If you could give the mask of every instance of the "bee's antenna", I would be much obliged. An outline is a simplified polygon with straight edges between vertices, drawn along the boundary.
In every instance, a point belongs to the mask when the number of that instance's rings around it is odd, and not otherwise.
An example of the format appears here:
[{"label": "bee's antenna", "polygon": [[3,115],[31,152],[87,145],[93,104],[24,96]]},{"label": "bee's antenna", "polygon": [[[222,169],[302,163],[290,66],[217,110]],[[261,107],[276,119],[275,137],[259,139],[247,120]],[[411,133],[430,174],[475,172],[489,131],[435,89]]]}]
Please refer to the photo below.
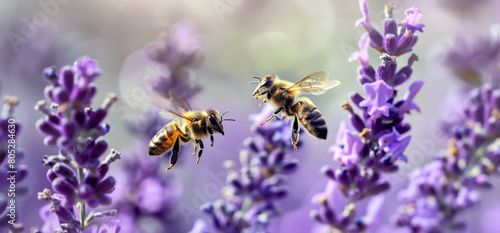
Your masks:
[{"label": "bee's antenna", "polygon": [[221,114],[221,118],[220,122],[227,121],[235,121],[235,119],[223,119],[223,116],[230,110],[227,110]]},{"label": "bee's antenna", "polygon": [[251,84],[256,84],[260,83],[261,79],[262,78],[256,77],[253,78],[258,79],[258,81],[253,81],[249,83]]}]

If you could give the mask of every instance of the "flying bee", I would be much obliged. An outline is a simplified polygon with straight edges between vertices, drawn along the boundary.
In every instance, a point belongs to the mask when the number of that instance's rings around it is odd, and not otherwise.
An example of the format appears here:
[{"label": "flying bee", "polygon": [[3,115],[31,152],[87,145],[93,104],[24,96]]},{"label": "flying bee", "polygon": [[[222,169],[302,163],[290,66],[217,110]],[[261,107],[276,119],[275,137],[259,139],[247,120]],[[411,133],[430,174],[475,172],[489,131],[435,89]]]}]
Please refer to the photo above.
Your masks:
[{"label": "flying bee", "polygon": [[196,163],[198,164],[201,156],[204,149],[203,138],[210,136],[211,146],[213,146],[214,140],[213,133],[219,133],[224,135],[224,131],[222,121],[236,121],[233,119],[224,119],[223,117],[228,111],[221,114],[216,109],[208,109],[205,111],[193,111],[186,101],[171,102],[170,107],[164,108],[165,103],[158,104],[167,112],[160,112],[160,115],[172,120],[156,133],[149,143],[148,152],[148,156],[159,156],[171,149],[171,155],[169,165],[167,171],[173,168],[177,162],[181,144],[193,143],[194,147],[193,155],[196,154],[198,144],[200,148],[198,153]]},{"label": "flying bee", "polygon": [[263,103],[258,106],[264,105],[268,101],[276,108],[272,115],[259,125],[261,126],[272,120],[277,114],[283,111],[282,117],[288,117],[292,118],[292,136],[291,140],[295,151],[299,140],[299,132],[300,130],[299,121],[312,136],[322,139],[326,139],[327,135],[327,126],[324,118],[311,100],[305,97],[296,97],[300,94],[308,94],[319,95],[323,94],[328,90],[340,84],[338,80],[329,80],[329,74],[325,71],[318,71],[306,77],[294,84],[288,81],[279,79],[276,75],[267,75],[263,78],[254,77],[260,81],[250,82],[258,84],[252,96],[258,99],[263,99]]}]

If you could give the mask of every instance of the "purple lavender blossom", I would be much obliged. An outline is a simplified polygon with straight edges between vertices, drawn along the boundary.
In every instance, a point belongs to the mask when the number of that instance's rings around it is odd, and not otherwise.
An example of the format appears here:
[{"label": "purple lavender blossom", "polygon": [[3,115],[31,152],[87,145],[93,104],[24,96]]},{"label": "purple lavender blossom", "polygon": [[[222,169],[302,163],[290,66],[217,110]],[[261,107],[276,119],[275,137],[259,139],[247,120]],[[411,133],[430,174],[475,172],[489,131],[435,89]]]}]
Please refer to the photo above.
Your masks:
[{"label": "purple lavender blossom", "polygon": [[[364,17],[356,23],[363,25],[367,31],[360,39],[359,43],[360,51],[353,54],[350,58],[359,60],[361,65],[358,79],[364,90],[366,97],[358,93],[351,94],[351,101],[362,111],[359,115],[348,102],[344,103],[342,107],[350,113],[350,126],[342,123],[337,136],[337,144],[330,149],[334,159],[340,161],[340,168],[334,169],[328,166],[322,167],[322,173],[329,179],[326,191],[315,196],[312,201],[318,205],[320,209],[311,211],[311,217],[331,229],[346,232],[365,232],[373,223],[373,213],[376,213],[381,201],[376,196],[390,189],[390,184],[382,178],[382,173],[398,171],[397,161],[408,161],[403,153],[411,140],[411,136],[402,136],[410,130],[410,126],[404,122],[404,116],[414,110],[420,111],[418,107],[413,101],[416,95],[423,85],[423,81],[415,81],[411,84],[407,93],[401,100],[397,100],[397,87],[412,77],[412,63],[418,59],[414,53],[410,56],[407,65],[397,70],[397,56],[411,51],[417,39],[414,33],[423,30],[424,25],[418,22],[422,12],[415,8],[411,8],[406,11],[407,17],[402,23],[398,33],[396,23],[392,17],[392,7],[386,7],[386,19],[384,23],[384,37],[372,27],[368,12],[368,7],[366,1],[360,0],[360,4]],[[375,69],[369,64],[368,53],[368,44],[382,53],[380,65]],[[333,205],[332,196],[335,190],[339,190],[349,202],[343,210]],[[367,216],[361,217],[357,216],[357,202],[369,198],[373,204],[369,207]]]},{"label": "purple lavender blossom", "polygon": [[345,230],[345,232],[357,232],[365,230],[376,223],[377,217],[385,200],[384,195],[378,195],[371,199],[367,207],[366,213],[360,218],[356,220],[356,224],[352,224],[352,221],[355,220],[357,213],[356,207],[354,203],[351,203],[345,206],[343,210],[334,205],[338,199],[345,199],[338,187],[336,182],[329,181],[323,193],[316,194],[312,199],[313,204],[319,204],[319,210],[314,210],[310,212],[310,217],[318,222],[331,226],[335,229],[340,230]]},{"label": "purple lavender blossom", "polygon": [[448,150],[440,155],[430,164],[413,172],[410,178],[410,183],[407,188],[400,193],[400,197],[406,203],[401,208],[397,220],[398,225],[410,228],[413,232],[441,232],[445,230],[465,229],[466,224],[460,214],[478,203],[480,199],[479,190],[487,189],[493,187],[489,180],[489,175],[497,174],[500,166],[500,88],[495,88],[489,84],[471,92],[468,106],[464,112],[466,119],[461,125],[457,125],[454,129],[454,137],[450,139]]},{"label": "purple lavender blossom", "polygon": [[[127,172],[118,175],[124,178],[124,182],[116,188],[120,190],[114,194],[116,201],[113,205],[118,211],[118,217],[122,222],[122,232],[179,232],[185,230],[179,225],[183,222],[176,213],[182,192],[182,184],[170,174],[165,174],[164,169],[160,168],[164,165],[157,159],[146,156],[149,140],[169,121],[159,115],[157,107],[149,106],[144,109],[134,109],[139,113],[127,119],[127,127],[136,137],[135,146],[124,153],[123,165]],[[184,99],[188,100],[202,89],[195,84],[196,69],[200,67],[203,61],[201,38],[194,24],[188,21],[180,21],[171,26],[170,30],[159,38],[160,42],[147,46],[144,50],[150,60],[158,64],[166,71],[164,75],[153,77],[153,80],[145,80],[142,84],[146,90],[163,98],[169,98],[169,93],[172,92]]]},{"label": "purple lavender blossom", "polygon": [[411,8],[406,10],[405,13],[407,17],[407,18],[400,23],[405,26],[406,26],[406,29],[411,31],[414,32],[418,30],[418,31],[423,32],[423,27],[425,27],[425,25],[424,24],[419,22],[420,17],[421,19],[422,13],[417,8],[413,7]]},{"label": "purple lavender blossom", "polygon": [[448,66],[455,75],[460,79],[472,86],[479,86],[486,83],[500,83],[500,73],[498,68],[498,64],[500,61],[500,29],[498,26],[493,26],[485,33],[475,29],[468,30],[466,34],[457,35],[451,45],[446,50],[443,55],[443,63]]},{"label": "purple lavender blossom", "polygon": [[[170,98],[169,93],[175,93],[179,98],[188,100],[202,90],[196,84],[196,70],[200,67],[203,62],[204,54],[202,48],[201,37],[195,25],[189,21],[180,21],[171,26],[168,32],[159,36],[159,41],[147,46],[144,51],[149,59],[156,63],[158,63],[165,72],[156,77],[152,77],[153,80],[144,80],[141,85],[154,96],[159,96],[166,99]],[[128,120],[128,126],[132,132],[143,134],[150,138],[166,123],[165,119],[159,116],[157,108],[148,108],[138,113],[141,117],[135,115]]]},{"label": "purple lavender blossom", "polygon": [[361,25],[364,27],[367,32],[370,39],[370,45],[381,53],[386,53],[391,56],[399,56],[411,51],[413,46],[417,43],[418,38],[415,34],[416,31],[424,32],[422,28],[426,26],[418,21],[422,14],[417,8],[411,8],[405,11],[407,18],[401,22],[402,26],[398,27],[398,25],[393,18],[392,10],[392,6],[386,5],[385,14],[386,19],[383,23],[384,27],[384,33],[382,34],[373,27],[369,14],[369,8],[366,0],[359,0],[360,7],[363,14],[363,17],[356,22],[356,26]]},{"label": "purple lavender blossom", "polygon": [[184,99],[188,99],[201,90],[201,89],[194,84],[195,78],[195,70],[200,67],[204,59],[204,54],[202,51],[202,46],[201,37],[194,23],[187,21],[179,21],[173,25],[168,33],[159,37],[160,42],[147,46],[145,51],[150,59],[160,64],[164,65],[167,70],[165,76],[154,77],[156,79],[152,82],[145,83],[147,89],[153,90],[162,96],[169,98],[168,93],[172,90]]},{"label": "purple lavender blossom", "polygon": [[[11,213],[11,211],[16,211],[10,205],[11,200],[18,202],[20,196],[24,195],[28,190],[28,188],[20,186],[19,182],[21,182],[27,177],[28,171],[27,166],[18,163],[24,158],[23,152],[17,148],[18,144],[16,140],[21,131],[21,125],[13,115],[14,109],[19,103],[18,98],[11,96],[5,96],[3,100],[4,102],[1,114],[0,115],[0,188],[1,192],[0,197],[0,231],[23,232],[23,226],[16,217],[19,213]],[[11,183],[14,183],[16,187],[11,189]],[[12,174],[15,177],[12,179]],[[9,173],[14,171],[16,173]]]},{"label": "purple lavender blossom", "polygon": [[[114,219],[110,220],[109,226],[102,226],[92,225],[82,231],[80,229],[80,218],[78,210],[75,206],[66,207],[61,204],[65,202],[65,196],[55,193],[53,194],[48,188],[43,191],[38,193],[38,199],[41,200],[51,202],[43,206],[40,210],[40,216],[44,222],[44,225],[37,232],[56,232],[60,231],[75,232],[97,232],[96,229],[108,229],[115,230],[113,232],[118,233],[120,228],[119,224],[119,220]],[[116,214],[116,210],[108,210],[106,211],[96,212],[92,211],[85,218],[87,222],[90,222],[96,218],[107,217],[114,217]]]},{"label": "purple lavender blossom", "polygon": [[[58,74],[55,67],[46,68],[43,73],[45,78],[51,84],[45,88],[45,94],[50,104],[49,108],[47,101],[42,100],[34,107],[46,115],[43,119],[37,120],[37,128],[45,137],[44,142],[47,146],[56,145],[60,148],[59,153],[54,155],[47,155],[43,157],[43,164],[49,167],[46,178],[51,182],[54,194],[48,189],[38,194],[40,200],[50,201],[52,206],[51,210],[57,215],[61,229],[70,232],[80,232],[89,226],[94,217],[103,215],[114,216],[116,211],[109,212],[114,214],[103,214],[107,212],[91,212],[87,215],[86,206],[93,207],[110,205],[112,201],[109,195],[114,189],[116,181],[114,177],[107,175],[111,163],[120,158],[120,154],[112,148],[108,155],[102,158],[108,147],[106,141],[99,139],[109,131],[109,125],[102,123],[106,116],[109,109],[116,100],[115,94],[110,94],[99,109],[94,109],[90,106],[97,90],[94,82],[96,78],[100,76],[101,72],[97,66],[97,62],[86,57],[81,57],[71,66],[64,66]],[[75,215],[74,206],[78,206],[79,215]]]},{"label": "purple lavender blossom", "polygon": [[453,42],[442,54],[442,63],[448,67],[453,73],[455,77],[463,81],[459,91],[448,96],[443,108],[443,113],[444,117],[442,118],[439,126],[442,133],[450,137],[453,137],[453,129],[457,124],[461,124],[466,121],[466,117],[463,112],[466,97],[471,90],[486,83],[490,83],[496,86],[500,83],[500,71],[498,65],[500,62],[500,40],[499,33],[500,28],[497,26],[493,26],[486,33],[475,29],[468,29],[474,33],[461,34],[456,36]]},{"label": "purple lavender blossom", "polygon": [[351,129],[348,128],[345,123],[342,123],[337,136],[338,139],[337,142],[340,145],[346,145],[341,147],[333,147],[333,150],[330,151],[334,153],[334,159],[340,161],[343,165],[347,167],[351,167],[356,164],[359,160],[359,154],[364,147],[364,143],[362,141],[357,135],[353,134]]},{"label": "purple lavender blossom", "polygon": [[278,215],[277,202],[285,197],[288,192],[286,188],[286,175],[292,173],[297,169],[298,161],[289,154],[291,143],[290,120],[288,119],[270,121],[265,125],[258,127],[259,123],[274,111],[271,106],[265,106],[260,114],[251,115],[250,119],[254,122],[252,129],[253,135],[245,140],[244,147],[239,153],[240,167],[231,161],[226,161],[224,165],[228,171],[227,184],[222,190],[224,198],[201,206],[204,212],[210,215],[213,229],[222,232],[240,232],[246,229],[255,232],[265,231],[269,224],[271,219]]},{"label": "purple lavender blossom", "polygon": [[366,107],[368,111],[366,112],[370,115],[375,118],[379,117],[381,114],[388,118],[389,114],[389,110],[394,107],[391,103],[387,101],[393,97],[393,88],[386,84],[385,80],[378,80],[371,83],[367,83],[363,85],[364,90],[367,95],[367,99],[363,100],[359,104],[360,107]]},{"label": "purple lavender blossom", "polygon": [[123,153],[123,166],[124,172],[114,172],[114,175],[124,178],[122,183],[117,185],[116,191],[113,195],[114,202],[112,206],[118,210],[117,218],[121,220],[122,228],[122,232],[158,232],[179,231],[179,222],[182,219],[177,219],[175,212],[181,199],[182,187],[179,181],[165,173],[161,167],[161,163],[156,159],[149,158],[146,156],[149,138],[138,136],[136,144],[131,150],[128,150]]}]

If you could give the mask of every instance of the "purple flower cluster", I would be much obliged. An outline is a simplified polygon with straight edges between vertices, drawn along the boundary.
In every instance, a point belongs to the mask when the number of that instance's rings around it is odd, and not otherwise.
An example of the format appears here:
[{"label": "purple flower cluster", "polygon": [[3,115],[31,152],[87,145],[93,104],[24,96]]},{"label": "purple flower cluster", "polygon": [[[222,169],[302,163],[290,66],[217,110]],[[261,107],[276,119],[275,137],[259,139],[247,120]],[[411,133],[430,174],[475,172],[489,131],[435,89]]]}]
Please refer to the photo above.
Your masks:
[{"label": "purple flower cluster", "polygon": [[113,208],[118,210],[117,218],[121,219],[122,232],[160,232],[179,231],[179,220],[175,214],[181,196],[182,188],[180,183],[173,177],[168,174],[164,174],[165,170],[161,168],[161,164],[158,159],[147,157],[147,148],[150,138],[138,136],[135,147],[123,153],[123,172],[115,172],[114,174],[123,178],[123,182],[117,186],[117,190],[113,195]]},{"label": "purple flower cluster", "polygon": [[179,21],[173,25],[168,33],[160,36],[160,42],[147,46],[145,51],[150,59],[165,66],[167,71],[165,76],[158,76],[151,82],[145,83],[146,88],[153,90],[163,97],[169,98],[169,92],[173,90],[178,95],[184,99],[188,99],[197,93],[202,89],[194,84],[195,78],[195,70],[200,67],[204,59],[204,54],[202,50],[202,46],[201,37],[194,23],[187,21]]},{"label": "purple flower cluster", "polygon": [[399,56],[405,53],[412,51],[412,47],[416,44],[418,38],[415,34],[416,30],[422,32],[425,25],[419,22],[419,20],[422,14],[417,8],[411,8],[405,11],[407,18],[400,23],[400,28],[393,18],[392,11],[392,6],[386,5],[385,14],[386,18],[383,23],[384,29],[383,35],[373,27],[369,14],[369,9],[366,0],[358,0],[363,14],[363,17],[356,22],[356,26],[361,25],[366,29],[369,40],[369,44],[381,53],[385,53],[391,56]]},{"label": "purple flower cluster", "polygon": [[[21,125],[13,115],[14,110],[19,102],[17,98],[12,96],[5,96],[3,100],[4,102],[2,110],[0,114],[0,196],[0,231],[23,232],[23,226],[16,217],[19,213],[15,213],[15,208],[10,207],[11,203],[11,200],[17,201],[20,196],[26,194],[29,188],[20,186],[19,182],[21,182],[27,177],[28,171],[27,166],[18,163],[24,158],[23,152],[16,147],[18,144],[16,140],[21,130]],[[14,178],[10,177],[14,174],[9,172],[15,171]]]},{"label": "purple flower cluster", "polygon": [[460,213],[475,205],[480,199],[479,190],[491,188],[493,184],[489,183],[489,175],[499,173],[500,163],[500,88],[486,85],[471,92],[469,104],[464,113],[466,119],[461,125],[457,125],[453,130],[454,137],[449,140],[449,147],[447,151],[439,156],[430,164],[413,172],[410,178],[410,185],[399,194],[406,204],[400,210],[397,220],[397,225],[408,227],[414,232],[441,232],[445,230],[454,230],[466,228],[465,220],[460,218]]},{"label": "purple flower cluster", "polygon": [[[44,100],[39,101],[34,108],[45,114],[44,118],[37,121],[36,125],[39,132],[45,136],[44,141],[46,145],[57,145],[60,149],[58,154],[44,156],[43,164],[49,167],[46,178],[51,182],[54,194],[47,189],[39,194],[39,200],[51,201],[51,210],[57,215],[61,229],[70,232],[80,232],[90,225],[90,221],[96,216],[111,215],[117,211],[91,213],[87,215],[85,205],[94,208],[100,205],[110,205],[112,201],[109,195],[114,189],[116,181],[114,177],[107,175],[111,163],[120,158],[120,154],[113,149],[102,159],[108,148],[107,142],[99,138],[109,132],[110,126],[103,123],[109,109],[116,100],[116,95],[110,94],[99,109],[94,109],[90,106],[97,91],[94,81],[101,73],[97,66],[97,62],[86,57],[81,57],[71,66],[64,66],[58,74],[54,67],[45,68],[43,75],[50,83],[45,89],[45,95],[51,106]],[[78,218],[73,209],[76,203],[80,212]]]},{"label": "purple flower cluster", "polygon": [[[421,16],[419,9],[411,8],[406,11],[407,18],[400,23],[401,27],[397,28],[396,23],[392,17],[392,7],[386,7],[386,19],[384,23],[384,37],[372,27],[368,12],[368,7],[366,1],[361,0],[360,4],[364,17],[356,24],[362,24],[367,31],[359,40],[360,52],[353,53],[351,60],[356,59],[360,61],[359,76],[358,80],[363,87],[365,93],[365,97],[358,93],[352,94],[351,99],[361,112],[359,115],[348,102],[342,105],[350,114],[350,126],[343,123],[339,129],[335,145],[330,150],[333,154],[334,160],[339,161],[341,166],[336,169],[326,166],[321,170],[328,179],[330,184],[326,191],[314,197],[312,201],[319,205],[319,210],[313,210],[311,214],[312,218],[333,229],[350,232],[361,232],[370,226],[370,217],[356,218],[356,202],[376,195],[386,191],[390,188],[390,184],[382,178],[382,172],[394,172],[398,170],[397,160],[406,162],[407,158],[403,154],[412,136],[402,136],[410,131],[410,125],[404,122],[404,116],[414,110],[420,111],[418,107],[413,101],[416,95],[423,85],[423,81],[415,81],[409,85],[409,89],[401,99],[397,99],[397,87],[407,81],[412,75],[412,63],[418,59],[414,53],[409,57],[407,65],[397,70],[396,57],[411,50],[417,39],[414,31],[422,31],[423,25],[417,21]],[[341,191],[349,203],[340,214],[338,208],[334,207],[330,197],[337,188]],[[382,53],[381,62],[376,71],[369,63],[368,50],[370,45]],[[380,208],[379,203],[372,205]],[[379,202],[381,199],[373,199]]]},{"label": "purple flower cluster", "polygon": [[249,229],[253,232],[264,232],[272,218],[278,214],[277,201],[284,198],[288,192],[286,188],[286,175],[293,173],[297,168],[299,162],[288,153],[291,147],[291,121],[287,119],[270,121],[265,125],[258,127],[274,110],[271,106],[266,106],[260,114],[251,116],[251,119],[254,123],[252,127],[253,135],[245,140],[244,147],[239,153],[240,167],[231,161],[226,161],[224,165],[228,171],[227,184],[222,190],[224,198],[202,206],[202,210],[211,216],[212,227],[218,232],[241,232],[245,229]]},{"label": "purple flower cluster", "polygon": [[485,83],[494,83],[498,85],[500,82],[500,74],[498,64],[500,61],[500,26],[494,26],[486,33],[481,33],[476,29],[472,29],[473,33],[469,30],[467,34],[457,36],[452,44],[443,55],[443,63],[451,69],[458,78],[473,86],[479,86]]},{"label": "purple flower cluster", "polygon": [[[113,219],[109,221],[109,226],[101,226],[93,225],[89,226],[84,230],[80,230],[81,227],[79,214],[77,210],[74,206],[67,207],[62,204],[67,201],[66,200],[64,195],[53,193],[48,189],[44,189],[43,192],[38,192],[38,199],[44,201],[51,202],[43,206],[40,210],[40,216],[45,223],[41,228],[34,231],[35,233],[50,232],[88,232],[111,233],[119,233],[121,228],[119,220]],[[97,212],[91,211],[85,218],[85,222],[89,223],[96,218],[105,217],[114,217],[116,214],[116,210],[104,210],[106,211]]]},{"label": "purple flower cluster", "polygon": [[[170,99],[170,93],[176,94],[177,98],[187,100],[198,93],[202,89],[194,83],[196,80],[195,75],[197,70],[203,62],[204,54],[202,48],[201,37],[195,25],[189,21],[179,21],[171,26],[170,30],[166,33],[159,36],[159,41],[147,46],[144,51],[149,59],[161,65],[162,74],[151,79],[145,80],[142,84],[146,91],[151,92],[153,96],[157,95],[161,98]],[[141,117],[133,117],[128,121],[128,125],[131,131],[135,133],[139,133],[151,138],[166,123],[164,118],[159,117],[158,108],[148,108],[140,113]]]},{"label": "purple flower cluster", "polygon": [[[149,142],[156,132],[166,124],[167,120],[158,114],[158,109],[148,105],[148,108],[136,111],[142,111],[140,116],[134,116],[127,120],[128,128],[137,137],[134,147],[124,153],[123,165],[126,172],[118,175],[124,177],[124,182],[118,186],[120,192],[116,194],[116,201],[112,204],[118,211],[118,217],[123,227],[122,232],[179,232],[183,230],[175,213],[181,196],[182,186],[170,173],[166,174],[162,168],[163,164],[157,158],[147,157],[147,150]],[[160,42],[147,46],[144,50],[148,57],[155,62],[160,64],[165,72],[164,76],[154,77],[153,82],[146,80],[143,84],[147,90],[163,98],[168,98],[171,92],[186,100],[198,93],[201,89],[195,85],[195,71],[201,64],[203,60],[203,54],[200,36],[195,25],[187,21],[181,21],[174,24],[166,35],[160,37]]]}]

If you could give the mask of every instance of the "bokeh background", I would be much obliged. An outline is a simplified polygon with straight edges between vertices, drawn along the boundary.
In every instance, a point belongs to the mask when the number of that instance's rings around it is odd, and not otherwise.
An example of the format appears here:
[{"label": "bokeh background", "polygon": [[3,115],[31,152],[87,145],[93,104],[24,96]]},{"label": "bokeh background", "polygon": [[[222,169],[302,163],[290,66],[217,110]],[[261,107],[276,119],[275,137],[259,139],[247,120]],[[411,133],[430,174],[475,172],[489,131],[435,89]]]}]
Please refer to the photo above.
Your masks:
[{"label": "bokeh background", "polygon": [[[358,63],[348,61],[350,54],[358,49],[358,39],[365,30],[354,26],[355,21],[361,17],[358,2],[341,0],[279,0],[275,1],[249,0],[132,1],[128,0],[92,1],[61,0],[62,1],[4,1],[0,3],[0,63],[1,95],[17,95],[21,102],[14,113],[24,126],[17,145],[25,151],[26,157],[22,162],[29,167],[29,178],[18,185],[29,187],[30,192],[18,200],[17,208],[19,219],[27,229],[43,225],[38,212],[43,203],[37,200],[36,193],[51,186],[45,177],[47,169],[40,163],[43,155],[56,153],[57,149],[43,146],[43,138],[35,129],[35,121],[43,116],[32,108],[38,100],[44,99],[43,90],[47,83],[41,76],[45,67],[54,65],[58,67],[69,64],[82,55],[87,55],[98,61],[103,74],[97,81],[98,93],[95,99],[97,107],[109,92],[117,93],[120,100],[112,109],[107,119],[112,129],[106,138],[110,146],[122,152],[133,149],[134,135],[127,130],[126,121],[130,115],[137,114],[136,107],[147,103],[147,98],[137,88],[143,80],[162,72],[157,64],[145,59],[144,47],[161,39],[175,24],[186,23],[195,26],[199,32],[204,59],[202,65],[196,72],[196,83],[203,89],[189,101],[194,109],[213,108],[230,111],[227,116],[237,121],[225,123],[226,136],[216,135],[214,147],[207,147],[199,165],[195,165],[195,157],[190,156],[191,147],[187,146],[179,165],[167,175],[177,180],[182,188],[179,206],[188,211],[173,210],[182,222],[179,232],[187,232],[198,218],[206,218],[198,209],[200,204],[221,198],[220,188],[225,180],[225,170],[221,164],[226,160],[236,161],[244,139],[250,135],[250,114],[259,112],[258,101],[250,97],[254,87],[248,84],[252,77],[271,73],[294,82],[318,70],[327,70],[333,78],[341,81],[342,85],[322,95],[311,98],[326,118],[329,128],[328,139],[324,141],[317,140],[308,135],[301,136],[304,147],[293,155],[300,160],[300,168],[288,180],[290,195],[281,202],[282,215],[272,222],[270,232],[309,232],[318,228],[309,217],[310,197],[324,189],[327,180],[319,173],[323,164],[333,164],[332,156],[326,152],[334,142],[338,126],[348,115],[340,106],[352,92],[362,90],[356,78]],[[443,55],[458,36],[472,36],[490,31],[492,26],[499,22],[498,1],[434,0],[394,0],[390,1],[368,0],[375,27],[379,28],[383,19],[384,4],[395,5],[394,15],[397,21],[404,19],[404,10],[412,6],[419,8],[423,13],[422,21],[426,26],[413,50],[420,58],[414,66],[413,80],[425,80],[425,85],[415,100],[423,111],[408,118],[413,128],[409,151],[417,151],[397,173],[388,177],[394,182],[375,232],[386,232],[392,228],[390,217],[398,208],[397,192],[408,183],[407,174],[414,168],[429,162],[433,154],[446,147],[446,140],[439,131],[439,121],[455,116],[454,106],[447,101],[448,97],[462,91],[464,85],[443,62]],[[490,229],[500,229],[500,224],[494,216],[500,216],[499,188],[495,187],[488,192],[482,192],[483,199],[480,205],[465,214],[472,232],[498,232]],[[374,64],[378,64],[377,53],[369,51]],[[118,161],[115,173],[125,172]],[[117,175],[118,186],[122,182]]]}]

